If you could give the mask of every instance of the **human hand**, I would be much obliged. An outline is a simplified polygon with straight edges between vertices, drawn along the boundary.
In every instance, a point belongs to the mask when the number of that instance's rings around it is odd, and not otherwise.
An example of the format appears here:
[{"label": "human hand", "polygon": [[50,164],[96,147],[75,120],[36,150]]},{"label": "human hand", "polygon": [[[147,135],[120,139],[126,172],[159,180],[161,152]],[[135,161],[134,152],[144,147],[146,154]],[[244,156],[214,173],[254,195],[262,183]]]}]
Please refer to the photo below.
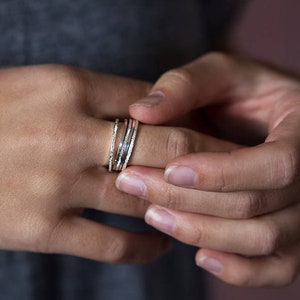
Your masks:
[{"label": "human hand", "polygon": [[[0,70],[0,175],[0,249],[13,250],[21,250],[50,253],[64,253],[102,261],[115,262],[149,262],[168,251],[169,243],[165,235],[154,233],[134,233],[102,224],[81,217],[84,208],[139,217],[143,217],[148,203],[119,192],[114,186],[117,175],[113,173],[107,173],[107,168],[113,123],[104,120],[128,116],[128,106],[134,100],[144,96],[150,88],[149,84],[129,79],[96,73],[83,69],[64,66],[49,65],[4,69]],[[140,128],[140,134],[132,159],[133,163],[162,167],[166,165],[167,158],[160,152],[170,131],[146,126]],[[154,148],[153,139],[156,145],[162,147]],[[157,158],[151,154],[157,153]]]},{"label": "human hand", "polygon": [[[173,120],[194,109],[200,109],[207,117],[210,127],[221,136],[235,140],[238,144],[232,145],[232,149],[227,149],[194,153],[180,157],[170,162],[165,171],[155,169],[131,167],[120,175],[117,184],[120,189],[132,193],[126,184],[133,177],[144,185],[142,198],[156,204],[149,208],[146,215],[146,222],[186,243],[201,247],[196,256],[197,264],[207,269],[226,282],[238,285],[259,286],[273,285],[278,286],[288,284],[298,275],[300,266],[300,214],[299,192],[300,135],[298,130],[300,123],[300,82],[297,78],[258,63],[230,57],[220,54],[210,54],[176,70],[172,70],[163,75],[153,87],[148,97],[132,105],[130,111],[133,117],[145,123],[158,124]],[[182,149],[188,139],[182,135]],[[249,138],[251,146],[241,146]]]}]

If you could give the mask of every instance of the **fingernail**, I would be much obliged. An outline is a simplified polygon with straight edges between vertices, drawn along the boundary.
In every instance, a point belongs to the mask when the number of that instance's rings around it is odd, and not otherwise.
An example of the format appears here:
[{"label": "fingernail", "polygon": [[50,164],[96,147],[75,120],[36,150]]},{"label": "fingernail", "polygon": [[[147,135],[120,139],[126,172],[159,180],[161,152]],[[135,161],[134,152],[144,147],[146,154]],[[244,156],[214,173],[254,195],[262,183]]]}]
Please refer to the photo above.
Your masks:
[{"label": "fingernail", "polygon": [[145,184],[142,179],[137,176],[133,174],[127,173],[121,173],[118,177],[116,181],[116,186],[120,191],[142,198],[144,198],[146,191],[147,188]]},{"label": "fingernail", "polygon": [[167,210],[155,207],[152,207],[148,209],[146,213],[145,218],[146,223],[165,233],[170,234],[172,234],[175,230],[176,223],[175,221],[175,217],[168,212]]},{"label": "fingernail", "polygon": [[150,107],[150,108],[155,106],[161,103],[165,98],[165,94],[161,92],[157,91],[159,92],[155,92],[147,96],[146,97],[139,100],[131,105],[129,106],[139,106]]},{"label": "fingernail", "polygon": [[213,258],[207,257],[208,256],[203,256],[197,261],[197,265],[208,271],[212,273],[221,273],[223,270],[223,266],[221,262]]},{"label": "fingernail", "polygon": [[195,187],[198,181],[198,176],[191,168],[185,167],[181,167],[173,166],[166,169],[165,174],[165,179],[170,183],[179,186],[190,187]]}]

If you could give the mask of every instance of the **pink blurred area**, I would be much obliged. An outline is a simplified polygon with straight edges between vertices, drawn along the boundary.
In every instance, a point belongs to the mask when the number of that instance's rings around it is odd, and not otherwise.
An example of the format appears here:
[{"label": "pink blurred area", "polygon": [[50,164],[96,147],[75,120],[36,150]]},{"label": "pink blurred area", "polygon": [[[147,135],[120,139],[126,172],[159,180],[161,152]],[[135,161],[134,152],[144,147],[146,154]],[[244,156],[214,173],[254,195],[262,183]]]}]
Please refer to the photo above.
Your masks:
[{"label": "pink blurred area", "polygon": [[300,280],[298,280],[289,287],[279,288],[246,288],[231,286],[227,284],[223,283],[209,275],[208,281],[209,287],[209,292],[208,299],[211,300],[300,300]]},{"label": "pink blurred area", "polygon": [[300,37],[299,33],[300,25],[300,0],[239,0],[246,3],[242,12],[238,18],[231,35],[231,42],[243,53],[249,54],[250,56],[266,60],[300,73]]},{"label": "pink blurred area", "polygon": [[[246,54],[251,57],[262,59],[288,69],[295,71],[300,74],[300,35],[298,31],[300,30],[300,0],[239,0],[247,2],[247,6],[239,17],[233,29],[230,40],[234,47],[240,52]],[[228,285],[223,283],[209,275],[208,279],[210,294],[209,299],[212,300],[279,300],[300,300],[300,278],[289,287],[279,288],[241,288]]]}]

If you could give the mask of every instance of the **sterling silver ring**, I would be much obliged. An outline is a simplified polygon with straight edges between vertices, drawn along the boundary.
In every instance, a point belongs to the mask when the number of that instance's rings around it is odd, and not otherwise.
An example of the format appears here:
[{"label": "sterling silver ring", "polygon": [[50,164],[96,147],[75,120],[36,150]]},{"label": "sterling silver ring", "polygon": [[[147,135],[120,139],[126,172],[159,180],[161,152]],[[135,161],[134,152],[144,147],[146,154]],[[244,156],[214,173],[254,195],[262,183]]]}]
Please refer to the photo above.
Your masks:
[{"label": "sterling silver ring", "polygon": [[[116,171],[120,171],[124,170],[127,166],[131,157],[133,150],[137,134],[139,123],[136,119],[125,119],[123,123],[123,131],[121,137],[118,137],[118,134],[120,126],[120,122],[117,117],[114,124],[113,131],[110,148],[108,172]],[[117,139],[119,139],[117,148],[116,145]]]}]

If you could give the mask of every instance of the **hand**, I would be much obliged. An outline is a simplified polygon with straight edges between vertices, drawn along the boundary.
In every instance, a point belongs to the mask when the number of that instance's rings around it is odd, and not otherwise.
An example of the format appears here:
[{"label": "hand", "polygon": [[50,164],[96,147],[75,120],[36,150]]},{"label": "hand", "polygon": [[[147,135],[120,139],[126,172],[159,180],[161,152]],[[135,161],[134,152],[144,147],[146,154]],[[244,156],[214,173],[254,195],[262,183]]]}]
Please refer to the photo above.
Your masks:
[{"label": "hand", "polygon": [[[144,184],[143,198],[155,204],[147,210],[146,219],[148,223],[186,243],[201,247],[196,257],[197,264],[207,269],[226,282],[238,285],[260,286],[273,285],[278,286],[288,284],[298,275],[300,266],[300,205],[299,201],[300,123],[300,81],[295,77],[254,62],[235,58],[220,54],[210,54],[176,70],[172,70],[163,75],[153,87],[149,96],[132,105],[130,109],[131,115],[142,122],[154,124],[163,123],[176,119],[194,109],[200,109],[212,131],[221,136],[236,142],[231,149],[222,148],[189,154],[171,161],[165,170],[132,167],[120,175],[117,184],[120,189],[130,192],[125,184],[133,176]],[[189,141],[187,136],[180,136],[183,149]],[[252,146],[243,145],[247,140]]]},{"label": "hand", "polygon": [[[49,65],[42,66],[1,69],[0,74],[0,175],[0,249],[35,251],[49,253],[64,253],[102,261],[115,262],[148,262],[165,253],[169,247],[169,242],[164,235],[153,233],[134,233],[100,224],[84,218],[80,215],[85,207],[107,212],[143,217],[149,203],[121,193],[115,189],[114,184],[117,174],[107,172],[108,157],[113,127],[113,123],[103,120],[128,116],[128,104],[146,94],[150,87],[147,83],[92,72],[84,69],[62,66]],[[140,134],[132,160],[135,163],[163,167],[171,157],[164,157],[162,150],[170,130],[144,126],[140,130]],[[148,150],[157,153],[157,157],[149,154]],[[159,147],[154,149],[153,139]]]}]

